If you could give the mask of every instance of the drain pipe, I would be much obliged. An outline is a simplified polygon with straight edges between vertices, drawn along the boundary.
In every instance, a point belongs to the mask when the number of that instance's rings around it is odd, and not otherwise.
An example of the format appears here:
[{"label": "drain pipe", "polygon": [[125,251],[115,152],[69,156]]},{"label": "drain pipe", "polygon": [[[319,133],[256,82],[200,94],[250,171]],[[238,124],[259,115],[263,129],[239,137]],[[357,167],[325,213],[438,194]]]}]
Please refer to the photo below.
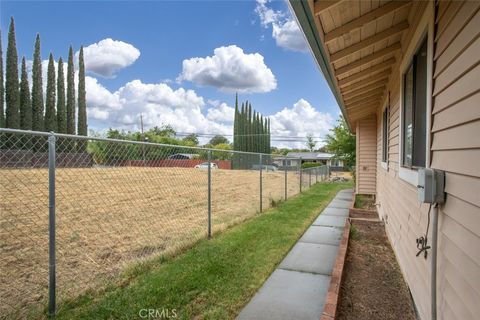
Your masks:
[{"label": "drain pipe", "polygon": [[437,284],[436,286],[437,280],[437,245],[438,223],[438,205],[436,202],[433,207],[432,236],[432,242],[431,247],[432,245],[431,269],[431,320],[437,320]]}]

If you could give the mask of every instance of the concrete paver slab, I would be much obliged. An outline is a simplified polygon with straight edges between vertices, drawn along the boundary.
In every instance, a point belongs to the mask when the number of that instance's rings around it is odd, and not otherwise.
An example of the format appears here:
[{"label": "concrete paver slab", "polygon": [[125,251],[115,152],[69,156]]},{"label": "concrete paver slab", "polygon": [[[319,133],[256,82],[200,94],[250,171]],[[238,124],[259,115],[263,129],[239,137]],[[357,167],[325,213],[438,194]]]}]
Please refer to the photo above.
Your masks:
[{"label": "concrete paver slab", "polygon": [[335,199],[331,201],[331,202],[328,206],[328,207],[341,208],[350,208],[351,204],[351,201],[341,200],[337,200]]},{"label": "concrete paver slab", "polygon": [[313,225],[318,226],[325,226],[343,228],[345,224],[346,217],[333,216],[329,215],[321,215],[314,221]]},{"label": "concrete paver slab", "polygon": [[338,246],[312,243],[298,242],[289,253],[279,266],[279,268],[283,269],[327,275],[331,275],[333,267],[338,250]]},{"label": "concrete paver slab", "polygon": [[241,320],[288,320],[292,319],[301,320],[318,320],[322,313],[330,281],[330,276],[277,269],[272,274],[250,302],[242,311],[237,318]]},{"label": "concrete paver slab", "polygon": [[310,226],[304,234],[300,239],[299,242],[304,242],[322,244],[335,245],[339,245],[342,235],[342,231],[340,228],[320,226]]},{"label": "concrete paver slab", "polygon": [[349,215],[349,209],[343,208],[326,207],[322,212],[321,215],[328,215],[337,216],[348,217]]}]

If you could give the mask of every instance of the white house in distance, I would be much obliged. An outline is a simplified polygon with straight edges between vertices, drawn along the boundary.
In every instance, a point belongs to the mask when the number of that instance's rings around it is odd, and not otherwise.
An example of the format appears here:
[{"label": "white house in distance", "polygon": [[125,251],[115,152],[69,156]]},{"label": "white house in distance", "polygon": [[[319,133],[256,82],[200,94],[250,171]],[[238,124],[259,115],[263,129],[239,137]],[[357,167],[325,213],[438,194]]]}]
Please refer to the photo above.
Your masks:
[{"label": "white house in distance", "polygon": [[319,163],[323,165],[327,165],[333,167],[343,167],[343,160],[334,159],[334,154],[319,152],[290,152],[284,157],[275,157],[273,161],[280,169],[284,167],[283,161],[286,161],[287,168],[298,168],[301,157],[301,163]]}]

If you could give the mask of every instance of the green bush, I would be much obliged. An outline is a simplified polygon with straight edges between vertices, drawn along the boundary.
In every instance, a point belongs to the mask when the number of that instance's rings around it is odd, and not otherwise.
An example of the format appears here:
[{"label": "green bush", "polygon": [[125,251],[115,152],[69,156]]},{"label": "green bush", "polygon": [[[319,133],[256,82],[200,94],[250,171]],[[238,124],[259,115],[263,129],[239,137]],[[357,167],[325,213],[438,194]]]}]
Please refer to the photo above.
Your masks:
[{"label": "green bush", "polygon": [[323,165],[322,163],[308,162],[304,162],[306,163],[302,163],[302,169],[310,168],[314,167],[318,167]]}]

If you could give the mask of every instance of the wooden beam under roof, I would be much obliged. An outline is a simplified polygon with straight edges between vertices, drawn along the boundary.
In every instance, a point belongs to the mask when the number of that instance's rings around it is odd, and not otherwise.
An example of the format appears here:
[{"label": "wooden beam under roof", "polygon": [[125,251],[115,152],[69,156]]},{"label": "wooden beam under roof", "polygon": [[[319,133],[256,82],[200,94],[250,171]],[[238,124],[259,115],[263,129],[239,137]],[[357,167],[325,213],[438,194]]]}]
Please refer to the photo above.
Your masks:
[{"label": "wooden beam under roof", "polygon": [[371,74],[378,73],[383,70],[391,68],[391,66],[395,61],[394,57],[383,62],[361,71],[338,81],[339,86],[342,86],[349,83],[354,82],[361,79],[366,78]]},{"label": "wooden beam under roof", "polygon": [[360,95],[366,92],[371,91],[378,88],[385,87],[387,83],[387,81],[383,79],[379,81],[378,81],[359,89],[346,93],[343,94],[343,99],[348,100],[352,98]]},{"label": "wooden beam under roof", "polygon": [[375,113],[376,110],[378,105],[378,101],[377,103],[374,103],[362,106],[362,107],[357,110],[351,110],[347,111],[349,117],[353,118],[357,118],[365,116],[370,114]]},{"label": "wooden beam under roof", "polygon": [[365,104],[375,103],[380,100],[381,97],[378,93],[377,95],[369,97],[363,99],[359,99],[355,101],[352,101],[347,104],[347,103],[345,104],[347,109],[348,110],[356,107],[357,106],[361,106]]},{"label": "wooden beam under roof", "polygon": [[375,44],[390,37],[403,31],[409,27],[408,21],[404,20],[396,25],[376,34],[361,41],[334,53],[330,57],[331,63],[333,63],[352,54]]},{"label": "wooden beam under roof", "polygon": [[402,48],[400,42],[398,42],[394,44],[378,51],[372,54],[366,56],[362,58],[348,64],[335,70],[335,74],[338,76],[351,71],[356,68],[380,58],[388,54],[396,51]]},{"label": "wooden beam under roof", "polygon": [[350,85],[341,87],[341,90],[343,94],[351,92],[358,89],[366,87],[366,86],[376,82],[382,80],[388,81],[388,77],[390,76],[390,70],[385,70],[385,71],[379,74],[374,74],[376,75],[365,79],[364,79],[360,82],[355,83]]},{"label": "wooden beam under roof", "polygon": [[314,4],[314,13],[315,15],[319,15],[320,13],[341,2],[341,0],[316,0]]},{"label": "wooden beam under roof", "polygon": [[366,98],[373,96],[377,96],[381,94],[384,90],[384,89],[385,88],[381,87],[373,90],[367,91],[362,94],[348,99],[344,96],[344,101],[347,105],[353,102]]},{"label": "wooden beam under roof", "polygon": [[325,43],[328,43],[341,36],[363,26],[364,25],[377,19],[410,3],[409,1],[391,1],[386,4],[363,15],[358,18],[351,21],[325,34]]}]

